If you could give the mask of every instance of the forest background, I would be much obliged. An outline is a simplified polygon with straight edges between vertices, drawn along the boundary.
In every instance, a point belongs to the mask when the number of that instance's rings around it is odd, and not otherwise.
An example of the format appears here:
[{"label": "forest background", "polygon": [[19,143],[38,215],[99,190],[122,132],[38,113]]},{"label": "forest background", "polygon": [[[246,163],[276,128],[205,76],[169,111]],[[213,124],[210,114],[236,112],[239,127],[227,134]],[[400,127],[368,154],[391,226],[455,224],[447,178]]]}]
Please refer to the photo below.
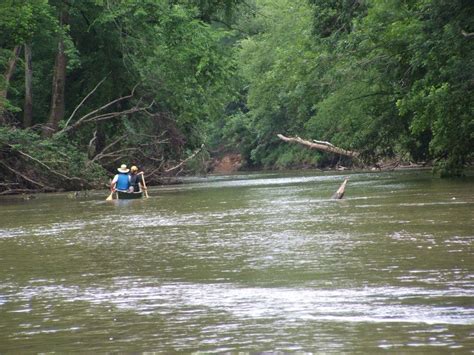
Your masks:
[{"label": "forest background", "polygon": [[[207,172],[211,157],[231,153],[240,154],[244,168],[263,169],[330,166],[356,164],[365,166],[389,160],[430,164],[440,176],[460,176],[473,161],[474,2],[469,0],[92,0],[2,0],[0,4],[0,64],[4,70],[0,76],[0,194],[103,188],[120,163],[136,164],[145,171],[150,184],[158,183],[168,176],[189,172]],[[280,134],[332,142],[336,146],[358,152],[357,160],[286,143],[276,136]]]}]

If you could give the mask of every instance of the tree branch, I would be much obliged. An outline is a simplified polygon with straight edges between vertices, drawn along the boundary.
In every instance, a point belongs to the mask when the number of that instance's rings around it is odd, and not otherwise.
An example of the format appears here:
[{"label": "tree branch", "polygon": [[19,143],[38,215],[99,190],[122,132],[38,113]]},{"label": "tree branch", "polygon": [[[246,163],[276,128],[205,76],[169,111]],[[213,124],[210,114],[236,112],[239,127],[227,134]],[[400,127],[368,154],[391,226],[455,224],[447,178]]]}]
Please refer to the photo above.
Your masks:
[{"label": "tree branch", "polygon": [[357,159],[359,157],[360,153],[353,151],[346,150],[335,146],[328,142],[319,141],[313,142],[305,140],[299,137],[287,137],[280,134],[276,135],[282,140],[286,142],[293,143],[298,143],[305,146],[309,147],[310,149],[314,149],[327,152],[346,156]]},{"label": "tree branch", "polygon": [[52,187],[46,185],[36,181],[15,170],[7,165],[1,161],[0,160],[0,164],[1,164],[6,168],[15,174],[19,176],[33,184],[36,185],[40,186],[45,190],[55,191],[56,189]]},{"label": "tree branch", "polygon": [[70,116],[66,122],[65,126],[63,130],[66,129],[72,119],[76,113],[79,109],[85,102],[98,88],[106,79],[108,77],[106,76],[97,84],[91,92],[84,97],[84,98],[75,109]]},{"label": "tree branch", "polygon": [[153,176],[155,173],[156,172],[160,170],[164,163],[164,160],[162,156],[161,161],[158,167],[153,170],[151,170],[153,171],[149,173],[145,176]]},{"label": "tree branch", "polygon": [[44,167],[49,171],[54,174],[62,177],[68,180],[77,180],[83,182],[86,180],[76,177],[69,177],[56,171],[44,163],[37,159],[33,157],[26,153],[22,152],[22,151],[17,149],[12,145],[8,144],[10,147],[18,152],[22,155],[36,162]]},{"label": "tree branch", "polygon": [[204,148],[204,144],[202,144],[200,148],[196,149],[193,154],[184,160],[182,161],[177,165],[171,168],[163,170],[166,172],[169,172],[181,167],[182,166],[188,161],[192,159]]},{"label": "tree branch", "polygon": [[336,147],[331,143],[326,141],[322,141],[316,140],[313,139],[313,142],[318,144],[322,144],[327,146]]},{"label": "tree branch", "polygon": [[129,147],[131,148],[125,148],[120,150],[114,151],[107,153],[101,153],[95,156],[91,161],[92,162],[104,159],[105,158],[117,158],[113,161],[115,161],[121,158],[123,156],[119,154],[125,152],[134,152],[138,149],[134,147]]},{"label": "tree branch", "polygon": [[[81,124],[91,122],[107,120],[121,115],[126,115],[137,112],[144,111],[145,111],[151,107],[154,103],[154,100],[149,106],[145,107],[140,107],[136,106],[130,109],[122,111],[116,112],[112,112],[99,115],[91,117],[80,122]],[[70,127],[70,129],[74,128],[78,125],[74,123],[74,125]]]},{"label": "tree branch", "polygon": [[349,178],[347,176],[345,179],[338,189],[332,196],[331,198],[334,199],[342,199],[344,195],[345,191],[345,188]]},{"label": "tree branch", "polygon": [[73,125],[65,127],[60,131],[56,134],[61,134],[66,133],[76,128],[84,123],[94,121],[104,120],[116,117],[123,114],[128,114],[136,112],[145,110],[151,107],[154,103],[154,101],[147,107],[142,107],[140,108],[136,106],[131,109],[113,113],[101,114],[102,115],[93,116],[100,112],[119,102],[130,98],[134,96],[135,89],[139,85],[137,84],[129,95],[123,96],[116,99],[83,116],[77,121]]}]

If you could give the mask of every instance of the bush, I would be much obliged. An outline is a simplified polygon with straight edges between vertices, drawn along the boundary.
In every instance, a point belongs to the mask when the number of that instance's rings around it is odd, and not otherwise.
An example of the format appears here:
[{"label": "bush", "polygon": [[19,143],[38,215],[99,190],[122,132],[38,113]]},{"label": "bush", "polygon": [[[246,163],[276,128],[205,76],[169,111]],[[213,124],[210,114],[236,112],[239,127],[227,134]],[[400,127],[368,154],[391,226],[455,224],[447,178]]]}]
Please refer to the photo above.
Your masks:
[{"label": "bush", "polygon": [[12,193],[26,191],[44,191],[79,190],[103,186],[107,181],[106,171],[99,165],[90,161],[85,153],[81,152],[67,137],[43,138],[34,131],[3,127],[0,131],[0,162],[2,166],[0,177],[4,183],[0,188],[0,194]]}]

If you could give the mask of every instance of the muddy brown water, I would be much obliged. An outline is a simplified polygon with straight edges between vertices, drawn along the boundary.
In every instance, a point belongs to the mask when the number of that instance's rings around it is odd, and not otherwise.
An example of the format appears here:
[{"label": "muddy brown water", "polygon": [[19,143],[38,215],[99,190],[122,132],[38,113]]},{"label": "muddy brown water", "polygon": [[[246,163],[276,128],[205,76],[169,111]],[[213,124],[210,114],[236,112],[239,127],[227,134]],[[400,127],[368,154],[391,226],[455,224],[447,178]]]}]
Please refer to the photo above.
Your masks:
[{"label": "muddy brown water", "polygon": [[329,200],[345,176],[329,173],[260,173],[187,179],[183,185],[150,188],[150,199],[106,202],[107,191],[97,191],[75,199],[68,194],[44,194],[26,201],[17,197],[0,198],[0,352],[85,352],[142,351],[173,352],[357,352],[390,352],[471,353],[474,349],[474,278],[473,235],[474,179],[441,180],[424,171],[402,171],[389,173],[351,173],[344,200]]}]

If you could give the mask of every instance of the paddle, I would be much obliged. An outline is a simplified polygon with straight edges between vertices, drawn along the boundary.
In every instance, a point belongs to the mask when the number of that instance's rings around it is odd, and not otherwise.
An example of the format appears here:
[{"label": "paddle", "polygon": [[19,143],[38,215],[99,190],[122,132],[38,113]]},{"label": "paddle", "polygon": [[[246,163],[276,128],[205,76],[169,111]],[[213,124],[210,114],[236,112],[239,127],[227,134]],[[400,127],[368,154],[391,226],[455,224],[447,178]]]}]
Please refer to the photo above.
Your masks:
[{"label": "paddle", "polygon": [[143,185],[146,198],[150,197],[148,196],[147,187],[145,181],[144,174],[143,172],[139,173],[142,175],[142,181]]},{"label": "paddle", "polygon": [[113,198],[114,191],[112,191],[108,197],[107,196],[106,201],[110,201],[114,199]]}]

